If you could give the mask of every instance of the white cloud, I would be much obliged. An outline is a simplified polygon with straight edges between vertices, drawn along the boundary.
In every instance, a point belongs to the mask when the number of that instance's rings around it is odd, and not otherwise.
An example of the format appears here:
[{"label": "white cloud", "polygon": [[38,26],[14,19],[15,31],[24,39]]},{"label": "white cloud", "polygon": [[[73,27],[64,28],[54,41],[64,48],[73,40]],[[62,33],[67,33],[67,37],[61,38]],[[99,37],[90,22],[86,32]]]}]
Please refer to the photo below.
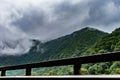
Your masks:
[{"label": "white cloud", "polygon": [[72,31],[78,30],[84,27],[92,27],[109,32],[113,31],[116,27],[119,27],[120,19],[119,20],[120,14],[120,4],[119,0],[12,0],[14,1],[8,0],[0,0],[0,39],[6,39],[4,38],[17,40],[23,38],[27,39],[32,38],[37,38],[44,41],[54,39],[68,34],[74,32]]},{"label": "white cloud", "polygon": [[4,41],[0,41],[0,56],[3,55],[14,55],[12,56],[17,55],[21,55],[27,53],[29,51],[31,44],[32,46],[31,42],[26,39],[21,39],[17,40],[9,40],[5,41],[4,39]]}]

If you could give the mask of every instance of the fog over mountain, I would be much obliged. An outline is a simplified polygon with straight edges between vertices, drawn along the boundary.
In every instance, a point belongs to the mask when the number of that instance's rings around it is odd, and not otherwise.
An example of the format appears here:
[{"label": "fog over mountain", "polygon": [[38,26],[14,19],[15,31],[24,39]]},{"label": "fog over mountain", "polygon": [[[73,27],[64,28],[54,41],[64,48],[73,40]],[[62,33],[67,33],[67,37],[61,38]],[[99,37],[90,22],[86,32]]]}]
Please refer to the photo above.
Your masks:
[{"label": "fog over mountain", "polygon": [[[38,39],[42,41],[46,41],[54,39],[71,33],[82,28],[87,27],[91,27],[95,28],[111,33],[115,28],[120,27],[120,0],[16,0],[12,1],[8,0],[0,0],[0,38],[1,46],[3,41],[7,41],[11,40],[16,42],[17,41],[22,40],[21,44],[22,44],[24,48],[27,49],[25,52],[31,47],[31,42],[29,42],[29,39]],[[14,48],[19,54],[24,52],[22,48],[20,46],[20,52],[16,45],[16,48]],[[6,52],[12,52],[11,50],[5,49],[9,51]],[[27,44],[23,44],[24,42]]]}]

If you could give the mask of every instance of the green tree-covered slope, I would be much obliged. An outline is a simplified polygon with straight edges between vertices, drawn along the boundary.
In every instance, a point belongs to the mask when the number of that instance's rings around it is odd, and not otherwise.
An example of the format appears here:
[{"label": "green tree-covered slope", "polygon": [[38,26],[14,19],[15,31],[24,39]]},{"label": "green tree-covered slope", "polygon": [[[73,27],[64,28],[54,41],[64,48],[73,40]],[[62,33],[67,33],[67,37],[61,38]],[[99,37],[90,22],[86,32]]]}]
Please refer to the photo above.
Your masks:
[{"label": "green tree-covered slope", "polygon": [[[98,40],[107,35],[109,34],[104,32],[103,32],[96,29],[91,28],[87,27],[85,28],[84,28],[78,31],[74,32],[71,34],[61,37],[57,39],[53,40],[43,43],[39,42],[41,41],[36,40],[32,40],[34,45],[33,45],[28,53],[23,55],[15,56],[0,56],[0,64],[1,66],[14,65],[20,64],[31,63],[43,61],[54,60],[56,59],[69,58],[81,56],[84,52],[93,46]],[[61,74],[61,72],[68,72],[65,74],[72,74],[71,71],[72,68],[70,67],[60,67],[58,68],[48,69],[44,69],[40,70],[36,69],[34,71],[38,73],[43,73],[47,72],[48,73],[47,75],[55,73],[53,74]],[[58,71],[57,72],[57,73],[54,72]],[[84,68],[83,70],[85,70]]]},{"label": "green tree-covered slope", "polygon": [[[44,43],[41,47],[42,48],[46,51],[42,54],[41,55],[40,57],[37,54],[35,58],[38,60],[41,60],[37,58],[43,58],[41,59],[44,60],[52,60],[66,58],[76,57],[81,56],[83,52],[84,52],[93,46],[98,40],[107,35],[109,34],[103,32],[96,29],[90,28],[87,27],[87,28],[82,29],[71,34],[66,36],[64,36],[60,38]],[[68,74],[72,74],[73,70],[72,72],[72,66],[66,66],[68,67],[63,66],[65,67],[58,67],[50,68],[46,69],[46,67],[43,71],[43,69],[41,70],[37,69],[35,70],[38,74],[42,73],[40,74],[46,73],[47,75],[51,75],[51,72],[55,74],[54,75]],[[83,68],[82,67],[83,71],[86,73],[84,70],[87,70]]]},{"label": "green tree-covered slope", "polygon": [[[88,56],[86,55],[101,54],[107,52],[111,52],[120,51],[120,28],[118,28],[110,34],[99,40],[93,47],[89,49],[81,55],[83,55],[86,56],[84,55]],[[86,67],[87,71],[88,69],[89,74],[120,74],[120,62],[109,62],[105,63],[101,63],[85,65],[82,67]]]},{"label": "green tree-covered slope", "polygon": [[[81,56],[81,54],[87,50],[88,49],[96,43],[94,42],[97,42],[101,37],[102,39],[102,37],[107,35],[107,33],[105,33],[96,29],[85,27],[87,28],[82,29],[71,34],[57,39],[47,42],[43,45],[43,49],[44,48],[46,52],[44,53],[45,55],[44,54],[45,59],[47,57],[51,60],[52,59],[56,59],[67,58]],[[47,54],[48,56],[46,56]]]}]

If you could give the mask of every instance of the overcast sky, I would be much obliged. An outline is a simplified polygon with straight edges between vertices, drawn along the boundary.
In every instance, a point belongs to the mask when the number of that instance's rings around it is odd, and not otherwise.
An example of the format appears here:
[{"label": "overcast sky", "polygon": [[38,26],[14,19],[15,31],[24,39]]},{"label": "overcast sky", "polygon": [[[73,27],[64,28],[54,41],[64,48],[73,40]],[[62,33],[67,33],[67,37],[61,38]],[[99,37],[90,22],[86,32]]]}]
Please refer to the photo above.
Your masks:
[{"label": "overcast sky", "polygon": [[120,27],[120,0],[11,0],[0,0],[0,39],[6,38],[10,39],[29,38],[36,38],[43,41],[54,39],[71,33],[82,28],[87,27],[91,27],[96,28],[102,30],[106,32],[110,32],[114,30],[115,28]]}]

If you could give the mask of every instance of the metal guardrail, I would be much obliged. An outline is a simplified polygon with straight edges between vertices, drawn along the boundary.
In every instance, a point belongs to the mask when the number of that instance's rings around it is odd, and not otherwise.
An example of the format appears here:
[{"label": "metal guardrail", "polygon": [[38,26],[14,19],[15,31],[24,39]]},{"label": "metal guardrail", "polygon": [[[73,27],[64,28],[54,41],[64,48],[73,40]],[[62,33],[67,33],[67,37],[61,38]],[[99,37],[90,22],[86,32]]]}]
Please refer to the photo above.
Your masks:
[{"label": "metal guardrail", "polygon": [[61,66],[68,65],[74,65],[73,69],[74,71],[74,75],[80,75],[81,73],[80,74],[80,69],[82,64],[91,63],[104,62],[115,61],[119,61],[120,59],[120,52],[110,52],[112,53],[107,53],[94,55],[90,56],[84,56],[75,58],[71,58],[58,60],[49,61],[37,63],[26,64],[13,66],[1,67],[0,66],[1,76],[5,76],[6,75],[6,71],[9,70],[25,69],[26,69],[26,76],[30,76],[31,74],[31,70],[32,68],[45,67]]}]

